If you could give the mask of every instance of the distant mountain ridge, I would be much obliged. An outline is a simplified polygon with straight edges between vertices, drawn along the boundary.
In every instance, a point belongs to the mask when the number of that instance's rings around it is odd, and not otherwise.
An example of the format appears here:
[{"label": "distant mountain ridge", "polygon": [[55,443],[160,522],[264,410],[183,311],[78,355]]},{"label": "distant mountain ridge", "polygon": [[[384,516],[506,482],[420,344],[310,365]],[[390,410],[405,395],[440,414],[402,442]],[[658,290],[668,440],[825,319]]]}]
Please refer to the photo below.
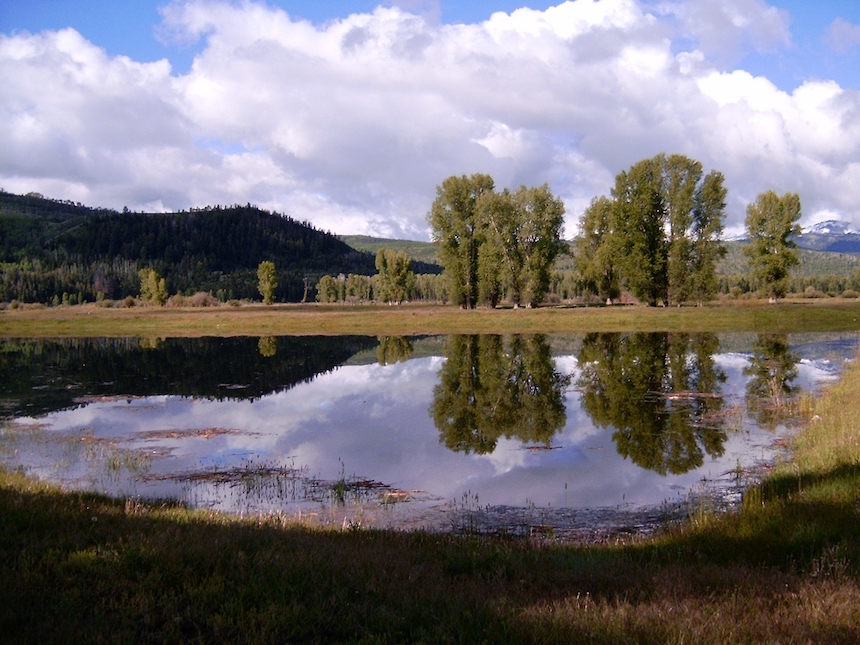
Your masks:
[{"label": "distant mountain ridge", "polygon": [[800,235],[795,240],[799,248],[810,250],[840,253],[860,254],[860,233],[850,223],[838,220],[828,220],[814,225]]},{"label": "distant mountain ridge", "polygon": [[[798,236],[794,240],[798,248],[813,251],[854,254],[860,254],[860,232],[851,223],[840,220],[827,220],[813,225],[805,230]],[[726,242],[746,242],[747,238],[743,235],[727,238]]]}]

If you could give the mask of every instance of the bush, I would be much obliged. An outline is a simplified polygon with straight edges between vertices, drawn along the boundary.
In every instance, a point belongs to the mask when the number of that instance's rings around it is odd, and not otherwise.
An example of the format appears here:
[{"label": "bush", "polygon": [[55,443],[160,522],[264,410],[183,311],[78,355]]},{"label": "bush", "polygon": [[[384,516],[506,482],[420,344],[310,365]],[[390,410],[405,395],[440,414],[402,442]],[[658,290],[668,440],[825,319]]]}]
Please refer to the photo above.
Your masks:
[{"label": "bush", "polygon": [[847,289],[842,292],[841,297],[844,298],[850,298],[855,299],[859,297],[860,297],[860,293],[854,290],[850,289]]},{"label": "bush", "polygon": [[103,308],[112,308],[116,305],[114,301],[109,299],[102,299],[97,301],[96,306]]},{"label": "bush", "polygon": [[221,303],[210,293],[201,291],[196,293],[188,299],[192,307],[206,307],[217,306]]},{"label": "bush", "polygon": [[124,307],[128,308],[132,308],[136,305],[136,301],[134,297],[130,295],[126,296],[123,302]]},{"label": "bush", "polygon": [[239,300],[235,299],[231,299],[227,301],[227,304],[232,307],[241,307],[243,303]]},{"label": "bush", "polygon": [[811,298],[815,299],[828,297],[826,294],[816,289],[812,286],[808,286],[804,291],[802,295],[805,298]]}]

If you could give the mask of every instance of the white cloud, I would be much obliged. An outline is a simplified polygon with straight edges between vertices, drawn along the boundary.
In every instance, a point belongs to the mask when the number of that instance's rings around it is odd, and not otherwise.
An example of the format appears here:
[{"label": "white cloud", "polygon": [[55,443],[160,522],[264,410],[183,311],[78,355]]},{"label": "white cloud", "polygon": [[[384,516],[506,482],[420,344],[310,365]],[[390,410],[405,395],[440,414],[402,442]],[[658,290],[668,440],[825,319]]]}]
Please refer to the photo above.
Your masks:
[{"label": "white cloud", "polygon": [[541,11],[522,9],[470,25],[440,25],[434,3],[404,4],[315,26],[264,4],[191,0],[166,6],[163,32],[186,42],[203,41],[188,74],[173,73],[167,61],[143,64],[107,54],[72,30],[0,37],[0,115],[0,186],[105,206],[182,208],[215,203],[257,203],[336,232],[425,237],[425,216],[438,183],[451,174],[489,172],[500,187],[548,183],[568,206],[568,235],[592,197],[608,192],[615,175],[636,161],[663,151],[687,154],[725,173],[730,193],[730,228],[742,224],[745,205],[763,190],[800,191],[808,217],[824,211],[860,224],[860,200],[854,188],[860,174],[860,94],[826,81],[807,82],[788,94],[766,79],[725,65],[750,50],[771,50],[789,45],[786,14],[758,0],[693,0],[644,4],[637,0],[575,0]]},{"label": "white cloud", "polygon": [[851,51],[860,47],[860,25],[856,25],[841,18],[836,18],[830,26],[827,33],[826,38],[829,45],[836,51],[840,53],[846,53]]}]

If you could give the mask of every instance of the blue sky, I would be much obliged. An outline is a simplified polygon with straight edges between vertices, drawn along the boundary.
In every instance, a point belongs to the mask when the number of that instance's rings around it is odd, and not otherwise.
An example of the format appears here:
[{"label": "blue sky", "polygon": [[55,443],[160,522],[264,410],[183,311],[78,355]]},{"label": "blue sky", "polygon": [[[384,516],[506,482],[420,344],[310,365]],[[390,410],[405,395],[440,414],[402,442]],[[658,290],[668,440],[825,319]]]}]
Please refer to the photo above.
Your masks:
[{"label": "blue sky", "polygon": [[860,58],[860,3],[844,1],[760,0],[577,0],[573,2],[523,2],[406,0],[382,3],[338,0],[245,2],[219,0],[129,1],[0,0],[0,83],[9,90],[0,97],[0,187],[16,192],[29,190],[99,206],[157,210],[250,201],[337,232],[427,238],[425,215],[438,183],[450,174],[490,172],[500,186],[546,183],[566,201],[568,235],[592,197],[608,192],[615,174],[642,158],[661,152],[682,152],[724,172],[730,193],[728,227],[736,233],[742,226],[745,206],[763,189],[800,192],[806,224],[834,217],[860,225]]}]

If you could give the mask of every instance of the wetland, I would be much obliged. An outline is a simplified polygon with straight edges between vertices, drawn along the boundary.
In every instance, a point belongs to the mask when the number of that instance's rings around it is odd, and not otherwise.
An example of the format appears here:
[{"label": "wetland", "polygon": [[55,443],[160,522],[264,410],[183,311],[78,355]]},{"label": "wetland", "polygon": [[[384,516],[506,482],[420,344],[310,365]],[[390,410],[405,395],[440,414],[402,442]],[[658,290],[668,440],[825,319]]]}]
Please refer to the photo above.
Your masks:
[{"label": "wetland", "polygon": [[0,443],[3,466],[61,484],[66,489],[92,491],[130,499],[173,499],[192,506],[244,514],[276,514],[321,525],[550,536],[579,540],[650,531],[670,520],[689,517],[691,505],[706,503],[727,508],[739,502],[743,487],[760,479],[793,433],[806,396],[835,379],[857,351],[858,339],[854,333],[604,333],[408,336],[293,336],[173,338],[0,339],[0,404],[5,421]]}]

